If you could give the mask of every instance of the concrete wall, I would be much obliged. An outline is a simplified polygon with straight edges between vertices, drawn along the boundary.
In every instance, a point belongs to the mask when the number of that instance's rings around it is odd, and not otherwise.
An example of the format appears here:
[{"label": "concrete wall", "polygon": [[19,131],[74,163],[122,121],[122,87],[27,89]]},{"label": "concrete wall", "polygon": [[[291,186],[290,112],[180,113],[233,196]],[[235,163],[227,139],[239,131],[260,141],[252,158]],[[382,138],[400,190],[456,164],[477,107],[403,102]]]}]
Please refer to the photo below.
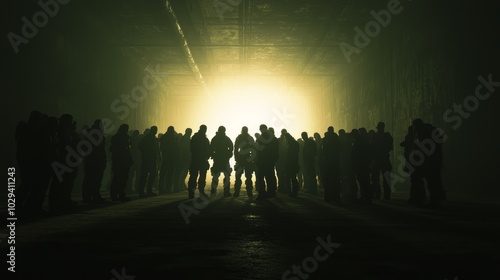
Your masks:
[{"label": "concrete wall", "polygon": [[445,161],[443,173],[447,191],[451,194],[481,195],[486,197],[499,194],[493,166],[498,166],[499,149],[494,136],[499,134],[493,129],[498,118],[494,114],[500,103],[497,93],[493,93],[487,100],[481,101],[479,107],[457,128],[457,122],[443,116],[448,109],[453,109],[453,103],[462,104],[466,97],[474,94],[479,74],[487,78],[489,74],[493,74],[493,80],[500,80],[499,63],[499,53],[493,49],[499,45],[493,41],[491,32],[498,23],[490,11],[498,4],[456,2],[452,4],[427,1],[418,1],[407,7],[399,15],[393,15],[392,20],[388,26],[384,28],[349,66],[342,76],[337,77],[332,94],[334,102],[333,111],[340,116],[339,128],[349,129],[363,127],[374,129],[378,121],[385,121],[387,130],[394,136],[396,146],[393,157],[393,164],[395,168],[400,162],[395,159],[404,152],[398,145],[403,139],[411,120],[419,117],[445,130],[449,137],[444,145]]}]

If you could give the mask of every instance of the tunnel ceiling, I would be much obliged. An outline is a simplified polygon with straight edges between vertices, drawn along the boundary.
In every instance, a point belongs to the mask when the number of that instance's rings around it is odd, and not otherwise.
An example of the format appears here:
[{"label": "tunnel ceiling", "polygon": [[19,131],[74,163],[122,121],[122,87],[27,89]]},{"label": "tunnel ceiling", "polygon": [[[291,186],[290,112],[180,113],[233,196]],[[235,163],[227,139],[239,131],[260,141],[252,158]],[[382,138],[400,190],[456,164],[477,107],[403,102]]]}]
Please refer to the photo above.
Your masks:
[{"label": "tunnel ceiling", "polygon": [[[126,55],[145,65],[157,66],[162,80],[175,91],[187,94],[199,92],[201,83],[193,69],[198,70],[206,84],[211,85],[219,79],[226,79],[236,75],[253,76],[261,76],[267,79],[286,79],[291,83],[302,85],[323,85],[345,68],[346,61],[338,43],[352,41],[353,27],[365,23],[369,20],[369,7],[382,8],[385,2],[379,1],[333,0],[174,0],[170,2],[189,47],[197,69],[188,61],[181,38],[171,15],[162,0],[133,1],[115,1],[99,4],[99,11],[110,20],[107,29],[109,33],[109,43],[117,48]],[[109,5],[104,9],[101,5]]]}]

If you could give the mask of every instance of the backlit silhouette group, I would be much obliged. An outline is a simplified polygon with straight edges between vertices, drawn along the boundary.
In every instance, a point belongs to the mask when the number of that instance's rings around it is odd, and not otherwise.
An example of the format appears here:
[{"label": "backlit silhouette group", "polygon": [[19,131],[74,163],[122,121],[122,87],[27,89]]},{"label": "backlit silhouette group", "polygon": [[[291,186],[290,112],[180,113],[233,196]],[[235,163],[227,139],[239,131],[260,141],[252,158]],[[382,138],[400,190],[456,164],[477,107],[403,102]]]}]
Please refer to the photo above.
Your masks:
[{"label": "backlit silhouette group", "polygon": [[[19,121],[15,134],[17,145],[17,158],[21,184],[15,192],[19,207],[27,215],[38,215],[43,213],[42,207],[48,192],[49,211],[58,213],[70,210],[75,204],[71,197],[78,169],[83,162],[82,198],[84,203],[102,203],[101,186],[109,158],[111,162],[112,178],[109,188],[111,201],[129,201],[127,194],[135,192],[141,197],[157,196],[153,190],[156,185],[159,195],[187,190],[189,198],[194,198],[196,188],[201,196],[208,196],[205,189],[207,173],[210,169],[212,177],[209,193],[216,196],[221,172],[223,176],[223,197],[239,197],[244,178],[246,196],[251,199],[256,191],[258,201],[275,197],[279,192],[297,198],[300,190],[315,195],[322,189],[325,201],[332,203],[340,202],[341,197],[353,203],[370,204],[373,199],[391,200],[392,167],[389,154],[393,149],[393,138],[385,129],[385,123],[379,122],[375,130],[357,129],[347,132],[341,128],[337,134],[332,126],[328,127],[322,138],[318,132],[311,137],[304,131],[297,140],[284,128],[278,138],[274,129],[263,124],[259,126],[259,131],[252,136],[244,125],[234,142],[227,136],[225,127],[221,125],[210,141],[207,136],[207,127],[202,124],[193,136],[190,127],[182,134],[176,132],[172,125],[162,134],[158,135],[158,127],[152,126],[141,134],[138,130],[129,131],[128,124],[122,124],[109,140],[105,137],[102,121],[98,120],[78,133],[72,115],[65,114],[58,118],[33,111],[27,122]],[[434,136],[436,128],[416,118],[409,128],[405,138],[401,143],[406,161],[405,170],[411,177],[410,203],[421,207],[428,199],[431,207],[439,207],[445,196],[441,179],[442,145]],[[412,157],[417,151],[424,156],[415,164]],[[431,153],[428,148],[422,151],[422,144],[433,144]],[[235,179],[232,194],[230,177],[234,171]],[[234,156],[235,165],[230,167],[230,159]]]}]

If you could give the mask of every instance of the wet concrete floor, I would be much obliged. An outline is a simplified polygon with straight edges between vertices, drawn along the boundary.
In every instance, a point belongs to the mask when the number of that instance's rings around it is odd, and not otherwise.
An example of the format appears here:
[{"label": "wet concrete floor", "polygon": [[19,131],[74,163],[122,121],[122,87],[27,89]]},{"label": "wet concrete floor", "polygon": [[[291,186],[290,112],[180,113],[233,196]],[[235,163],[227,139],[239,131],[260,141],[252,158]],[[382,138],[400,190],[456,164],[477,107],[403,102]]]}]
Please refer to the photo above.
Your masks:
[{"label": "wet concrete floor", "polygon": [[[117,280],[168,279],[222,279],[247,280],[291,279],[500,279],[499,257],[500,203],[458,200],[448,200],[440,210],[413,207],[406,203],[407,192],[396,193],[390,201],[379,200],[368,206],[355,205],[344,201],[337,204],[329,204],[323,201],[321,196],[300,193],[298,198],[291,198],[284,194],[261,202],[247,197],[244,192],[239,198],[224,198],[220,189],[218,195],[205,201],[187,199],[187,192],[140,199],[136,196],[130,202],[110,202],[100,205],[77,205],[76,211],[63,215],[46,217],[36,220],[18,220],[16,231],[16,271],[14,279],[113,279]],[[2,240],[2,252],[6,252],[6,241]]]}]

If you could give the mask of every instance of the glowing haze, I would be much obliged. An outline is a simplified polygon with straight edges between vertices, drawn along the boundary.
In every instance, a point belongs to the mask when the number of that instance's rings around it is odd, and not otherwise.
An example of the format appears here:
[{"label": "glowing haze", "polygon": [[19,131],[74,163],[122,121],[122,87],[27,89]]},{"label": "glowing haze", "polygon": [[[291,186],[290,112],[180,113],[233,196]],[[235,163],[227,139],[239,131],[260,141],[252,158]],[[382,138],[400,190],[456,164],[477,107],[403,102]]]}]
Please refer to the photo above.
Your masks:
[{"label": "glowing haze", "polygon": [[316,95],[310,92],[301,92],[304,88],[292,87],[274,80],[258,78],[239,77],[220,81],[212,87],[209,95],[197,96],[185,102],[175,101],[175,110],[178,116],[165,115],[165,119],[175,120],[170,124],[175,126],[177,132],[183,133],[186,127],[191,127],[195,133],[201,124],[206,124],[208,128],[207,135],[209,139],[213,137],[219,126],[225,126],[227,135],[234,141],[236,137],[241,131],[242,126],[247,126],[251,135],[257,132],[260,124],[264,124],[275,129],[276,134],[279,138],[281,129],[285,128],[294,138],[299,138],[302,131],[307,131],[311,137],[314,132],[322,132],[327,129],[321,122],[323,118],[319,114],[318,106],[323,106]]}]

